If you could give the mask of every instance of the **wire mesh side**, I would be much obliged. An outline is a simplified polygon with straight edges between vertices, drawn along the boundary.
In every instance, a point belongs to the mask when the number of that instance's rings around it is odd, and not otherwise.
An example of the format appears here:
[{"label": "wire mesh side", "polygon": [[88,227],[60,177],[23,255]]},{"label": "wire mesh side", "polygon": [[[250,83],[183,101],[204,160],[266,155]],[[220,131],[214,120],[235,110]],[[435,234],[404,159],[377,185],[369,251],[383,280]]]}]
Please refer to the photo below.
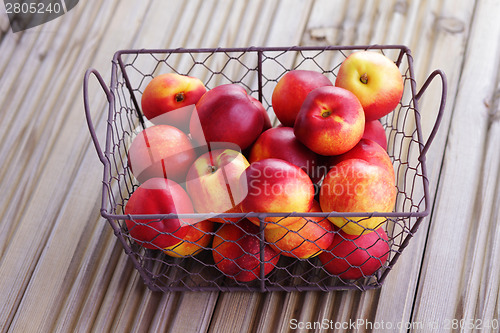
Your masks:
[{"label": "wire mesh side", "polygon": [[[283,290],[306,290],[365,289],[378,288],[415,231],[415,226],[422,218],[406,214],[420,212],[424,203],[424,177],[421,164],[418,158],[422,145],[418,137],[414,91],[412,85],[410,54],[404,49],[392,49],[376,48],[375,52],[382,52],[398,64],[401,70],[405,87],[403,97],[396,110],[381,119],[388,138],[388,153],[394,166],[398,190],[395,211],[402,216],[387,216],[382,223],[388,236],[389,253],[387,259],[376,273],[353,280],[343,279],[326,271],[317,256],[309,259],[293,258],[280,253],[280,259],[271,272],[251,282],[241,282],[221,274],[213,257],[214,248],[211,243],[200,247],[200,252],[195,255],[177,258],[159,249],[148,249],[138,245],[137,240],[132,237],[124,220],[113,220],[117,227],[115,231],[130,250],[127,254],[132,257],[136,268],[148,279],[150,287],[161,290],[219,290],[223,291],[240,290],[260,291]],[[115,102],[115,112],[108,121],[111,127],[108,156],[110,163],[109,173],[105,176],[104,185],[107,189],[109,213],[113,215],[123,214],[126,203],[139,184],[132,174],[127,159],[128,148],[134,137],[146,127],[151,125],[142,115],[139,102],[145,87],[154,76],[168,71],[200,78],[209,89],[222,84],[236,83],[244,87],[250,95],[260,100],[274,120],[270,96],[278,80],[288,71],[295,69],[309,69],[321,72],[334,82],[341,63],[354,49],[312,49],[274,50],[253,48],[249,50],[227,51],[222,50],[161,52],[125,52],[113,61],[113,74],[115,79],[111,87]],[[259,233],[261,248],[271,244]],[[215,230],[205,232],[213,239]],[[261,263],[259,274],[264,270],[265,263]],[[303,219],[308,219],[306,212]],[[337,235],[338,231],[329,232]]]}]

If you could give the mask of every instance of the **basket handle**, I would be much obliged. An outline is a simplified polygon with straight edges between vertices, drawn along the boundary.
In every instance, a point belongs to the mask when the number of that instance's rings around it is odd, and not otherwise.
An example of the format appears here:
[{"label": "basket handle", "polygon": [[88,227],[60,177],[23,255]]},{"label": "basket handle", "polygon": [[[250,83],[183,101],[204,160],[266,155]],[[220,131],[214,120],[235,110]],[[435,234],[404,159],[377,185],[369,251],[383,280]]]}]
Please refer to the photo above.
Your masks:
[{"label": "basket handle", "polygon": [[440,104],[437,116],[436,121],[428,138],[426,143],[421,151],[419,158],[418,158],[421,162],[425,160],[425,156],[428,150],[436,135],[441,122],[445,107],[446,102],[447,90],[447,81],[446,76],[443,71],[439,70],[434,70],[428,77],[420,89],[415,96],[415,98],[418,102],[428,87],[435,77],[439,75],[441,79],[442,87],[442,91]]},{"label": "basket handle", "polygon": [[106,85],[101,75],[96,69],[91,68],[86,71],[84,78],[83,87],[84,106],[86,118],[90,133],[92,139],[99,158],[105,166],[108,162],[100,146],[91,117],[89,102],[88,86],[88,82],[91,74],[95,76],[100,84],[104,92],[109,103],[112,103],[113,97],[109,89]]}]

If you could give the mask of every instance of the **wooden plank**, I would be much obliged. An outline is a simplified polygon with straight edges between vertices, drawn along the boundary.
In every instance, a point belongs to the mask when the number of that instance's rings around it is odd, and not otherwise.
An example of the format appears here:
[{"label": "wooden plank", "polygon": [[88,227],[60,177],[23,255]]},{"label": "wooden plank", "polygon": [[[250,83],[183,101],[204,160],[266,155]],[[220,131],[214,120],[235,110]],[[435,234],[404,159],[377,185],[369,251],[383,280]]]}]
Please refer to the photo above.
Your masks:
[{"label": "wooden plank", "polygon": [[[61,309],[54,327],[54,331],[60,332],[79,331],[77,332],[89,331],[98,321],[98,312],[102,311],[109,315],[112,311],[106,311],[108,303],[115,304],[121,299],[124,292],[124,285],[113,281],[122,281],[133,272],[132,266],[126,259],[121,246],[117,241],[109,226],[103,227],[104,221],[95,213],[94,219],[88,219],[89,231],[94,226],[92,231],[80,238],[78,249],[80,253],[76,252],[75,257],[82,257],[81,263],[77,262],[71,265],[75,271],[71,280],[72,284],[68,289],[67,298],[61,301]],[[97,201],[93,211],[98,212]]]},{"label": "wooden plank", "polygon": [[[110,266],[113,270],[113,276],[109,283],[104,290],[105,296],[98,308],[89,309],[86,312],[92,316],[93,321],[88,323],[80,321],[76,325],[77,327],[90,329],[97,332],[106,332],[111,331],[116,324],[117,317],[124,314],[120,310],[125,304],[133,302],[136,297],[130,296],[138,290],[134,288],[134,284],[140,287],[140,278],[138,273],[133,268],[130,261],[126,260],[125,255],[122,250],[122,254],[116,266]],[[104,289],[97,289],[102,293]]]},{"label": "wooden plank", "polygon": [[[211,322],[208,332],[212,333],[221,332],[250,332],[255,320],[257,311],[259,310],[259,305],[262,295],[257,293],[239,292],[233,293],[222,293],[219,298],[217,305],[213,314],[213,319],[217,319],[212,324]],[[239,309],[244,310],[245,311],[236,311]],[[219,320],[219,318],[223,318],[225,320]],[[234,309],[230,311],[229,309]]]},{"label": "wooden plank", "polygon": [[[464,271],[472,253],[467,248],[478,231],[475,227],[478,218],[474,203],[468,196],[455,196],[454,193],[467,193],[473,196],[477,195],[480,182],[480,173],[472,170],[481,170],[483,163],[483,148],[485,144],[488,122],[488,109],[483,102],[494,94],[498,69],[498,59],[495,55],[500,43],[495,39],[483,38],[487,36],[497,36],[500,31],[500,22],[486,13],[498,12],[500,4],[494,1],[482,1],[477,3],[475,15],[482,18],[473,21],[466,52],[467,57],[461,77],[452,120],[438,194],[433,215],[434,222],[431,226],[415,307],[414,320],[421,322],[440,322],[442,325],[444,320],[461,319],[464,314],[462,291],[467,289],[466,280],[469,274]],[[474,126],[470,126],[471,115],[474,120]],[[466,129],[468,135],[462,135]],[[459,156],[467,156],[466,160]]]},{"label": "wooden plank", "polygon": [[[21,222],[15,226],[16,236],[16,242],[11,242],[9,248],[2,260],[0,271],[2,271],[2,280],[0,283],[1,294],[4,299],[2,313],[1,325],[8,325],[15,313],[11,311],[16,308],[22,293],[34,268],[34,265],[41,251],[40,245],[46,240],[49,231],[52,226],[52,222],[53,215],[57,208],[48,204],[52,201],[54,203],[64,195],[64,187],[59,187],[55,195],[51,193],[57,185],[61,174],[66,174],[62,171],[57,173],[57,177],[40,178],[36,177],[31,180],[31,184],[29,183],[24,186],[23,201],[30,201],[34,196],[38,199],[33,201],[29,209],[17,212],[21,217],[25,213],[32,216],[26,219],[24,227],[28,228],[23,230]],[[29,168],[28,176],[36,176],[38,173],[37,169]],[[54,135],[50,138],[42,142],[49,142],[58,136]],[[61,160],[54,156],[63,167],[65,160]],[[22,132],[23,127],[18,127],[17,130]],[[35,223],[35,226],[29,226],[28,223]],[[39,164],[35,163],[36,168],[44,163]],[[30,187],[37,190],[31,191]],[[43,154],[39,153],[35,158]],[[40,220],[45,221],[41,225]],[[38,230],[34,234],[32,230]],[[43,149],[43,144],[39,147]],[[24,184],[20,184],[22,189]],[[24,52],[30,52],[29,49]],[[13,169],[16,165],[11,166]],[[34,29],[42,29],[42,27]],[[28,161],[32,161],[27,157]]]},{"label": "wooden plank", "polygon": [[[38,198],[37,205],[31,205],[23,217],[9,247],[0,267],[1,275],[6,278],[2,281],[1,295],[12,295],[8,304],[12,302],[17,302],[28,281],[19,284],[19,276],[29,276],[37,263],[32,261],[42,249],[46,250],[41,254],[47,265],[37,266],[34,277],[39,276],[44,277],[39,279],[33,279],[28,286],[29,297],[24,297],[18,309],[29,309],[25,311],[18,311],[11,327],[26,331],[34,330],[41,327],[51,327],[53,318],[56,314],[49,304],[58,304],[57,299],[66,296],[58,292],[64,278],[66,266],[61,263],[71,261],[76,245],[73,239],[86,226],[82,224],[71,225],[65,221],[78,221],[79,212],[70,207],[93,207],[95,202],[93,196],[81,197],[75,196],[65,202],[68,189],[77,189],[79,185],[84,183],[91,184],[88,178],[88,170],[81,168],[80,162],[82,158],[81,152],[73,149],[78,141],[74,139],[75,128],[79,128],[79,140],[83,143],[88,142],[87,131],[85,127],[70,125],[80,123],[82,113],[69,113],[67,119],[62,124],[58,138],[73,138],[64,140],[58,140],[52,148],[61,153],[51,155],[47,164],[47,168],[33,195]],[[33,233],[28,230],[34,230],[40,218],[55,222],[52,238],[62,237],[55,247],[43,247],[47,240],[46,232],[50,232],[50,225],[44,230],[38,233]],[[66,83],[66,88],[75,95],[81,95],[81,83],[73,80],[72,84]],[[70,109],[76,103],[80,105],[80,99],[63,97],[67,104],[61,103],[61,107]],[[50,256],[56,256],[60,265],[55,270],[50,260]],[[74,166],[76,170],[67,171],[66,160],[75,161]],[[68,207],[66,218],[57,215],[61,207]],[[130,12],[130,4],[123,3],[128,9],[128,13],[135,16],[137,12]],[[82,177],[80,182],[73,180],[79,173]],[[61,191],[61,184],[67,184],[67,190]],[[98,178],[94,178],[95,189],[98,185]],[[109,41],[106,47],[113,47]],[[2,316],[10,314],[2,311]],[[43,309],[42,311],[30,310],[31,309]],[[31,260],[25,260],[19,258],[30,258]],[[43,302],[48,305],[40,307]],[[84,67],[78,72],[83,73]],[[85,66],[83,61],[79,66]],[[0,320],[3,324],[8,321]],[[114,39],[117,43],[121,39]],[[28,315],[29,321],[24,317]],[[81,33],[87,34],[88,30]],[[121,19],[127,16],[123,14]],[[18,255],[23,252],[23,256]]]},{"label": "wooden plank", "polygon": [[[16,93],[6,101],[6,110],[16,110],[16,112],[6,112],[8,115],[0,126],[6,144],[0,148],[0,155],[7,166],[0,171],[0,178],[6,189],[6,196],[0,198],[1,219],[7,222],[1,225],[0,248],[4,249],[14,232],[18,222],[40,177],[39,171],[44,163],[51,145],[58,136],[43,134],[48,133],[54,133],[54,129],[64,121],[65,112],[54,112],[54,108],[61,103],[61,96],[56,93],[56,89],[63,89],[66,82],[57,78],[71,71],[71,67],[65,65],[68,55],[74,55],[74,49],[65,48],[74,36],[77,21],[64,20],[65,25],[55,27],[61,29],[62,33],[56,34],[50,33],[54,27],[43,25],[36,29],[49,29],[47,34],[42,31],[39,35],[47,37],[38,39],[34,47],[37,51],[33,52],[20,46],[16,51],[15,58],[24,59],[24,53],[30,54],[32,59],[29,64],[34,67],[24,66],[19,75],[19,81],[13,81],[11,85]],[[65,50],[59,53],[57,57],[35,57],[34,54],[46,52],[47,44],[54,50]],[[96,12],[85,12],[85,19],[90,23],[94,22]],[[33,80],[33,72],[37,72],[37,80]],[[26,98],[26,91],[29,91],[30,98]],[[15,89],[20,86],[27,87],[24,89]],[[84,31],[86,27],[79,28]]]},{"label": "wooden plank", "polygon": [[[467,2],[446,1],[442,4],[433,2],[437,7],[412,2],[413,7],[408,8],[408,22],[412,22],[409,31],[423,31],[419,34],[403,34],[405,40],[399,41],[410,46],[412,50],[417,81],[417,87],[421,86],[427,75],[434,69],[441,69],[448,75],[448,101],[444,116],[437,136],[427,156],[427,169],[430,186],[431,203],[438,184],[442,157],[456,94],[459,87],[458,83],[463,63],[463,57],[457,56],[450,58],[450,52],[459,55],[463,55],[468,32],[464,30],[459,32],[451,33],[445,29],[430,29],[433,25],[429,18],[436,20],[436,17],[452,17],[457,21],[461,21],[466,26],[472,19],[472,14],[474,3]],[[379,306],[373,322],[389,321],[393,323],[412,321],[412,307],[417,286],[420,267],[424,250],[427,232],[431,217],[427,217],[423,222],[418,231],[389,275],[385,283],[386,287],[382,288],[378,304],[395,304],[391,307]],[[424,139],[429,135],[436,118],[436,114],[441,92],[440,81],[436,80],[429,88],[421,101],[420,106]]]},{"label": "wooden plank", "polygon": [[10,23],[7,15],[5,7],[1,7],[3,8],[0,8],[0,30],[1,32],[0,37],[0,41],[3,41],[3,39],[7,31],[10,30]]},{"label": "wooden plank", "polygon": [[500,269],[497,261],[499,252],[498,244],[499,226],[498,228],[500,200],[500,153],[498,146],[500,139],[500,123],[498,119],[499,110],[498,97],[499,77],[497,76],[497,88],[493,96],[494,100],[490,106],[486,137],[488,138],[485,146],[481,174],[481,183],[476,196],[474,212],[477,216],[475,229],[476,233],[470,237],[470,243],[468,247],[468,257],[465,263],[465,270],[468,274],[462,277],[467,288],[463,296],[463,318],[466,323],[493,323],[494,319],[499,320],[495,313],[499,291],[499,276]]}]

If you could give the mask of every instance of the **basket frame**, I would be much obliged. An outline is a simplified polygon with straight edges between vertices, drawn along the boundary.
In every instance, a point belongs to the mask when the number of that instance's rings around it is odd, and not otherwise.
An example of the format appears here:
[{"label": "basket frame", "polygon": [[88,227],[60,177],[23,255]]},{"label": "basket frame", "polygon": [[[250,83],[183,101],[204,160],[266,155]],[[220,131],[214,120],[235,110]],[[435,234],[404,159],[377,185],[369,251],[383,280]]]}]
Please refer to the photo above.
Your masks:
[{"label": "basket frame", "polygon": [[[424,219],[430,212],[429,183],[426,164],[426,153],[437,132],[442,116],[446,100],[446,79],[444,73],[438,70],[434,71],[427,79],[421,88],[417,91],[413,65],[413,59],[410,49],[403,45],[358,45],[354,46],[336,46],[306,47],[302,46],[282,47],[215,48],[207,48],[187,49],[183,48],[171,49],[130,49],[117,51],[112,59],[111,82],[108,88],[99,73],[93,69],[88,70],[84,79],[84,100],[88,126],[99,158],[104,165],[102,186],[100,215],[108,221],[121,244],[146,285],[153,291],[184,291],[188,290],[205,291],[290,291],[356,289],[364,290],[380,288],[391,269],[395,264]],[[255,217],[260,220],[261,259],[259,285],[250,287],[235,285],[210,287],[202,286],[171,286],[161,287],[156,284],[155,277],[137,259],[134,255],[134,251],[123,234],[119,221],[130,219],[139,220],[152,219],[193,218],[204,219],[209,214],[153,214],[133,215],[117,214],[113,213],[109,206],[110,161],[111,145],[113,130],[112,123],[115,110],[115,94],[113,88],[117,83],[117,77],[116,73],[120,70],[128,88],[140,122],[144,128],[144,119],[127,73],[123,56],[137,54],[206,53],[224,52],[229,53],[235,52],[256,53],[258,61],[257,69],[258,87],[258,99],[262,102],[263,95],[262,86],[262,56],[266,52],[311,51],[355,51],[357,50],[400,50],[395,64],[399,67],[403,57],[407,58],[408,69],[410,78],[410,91],[415,113],[415,128],[418,140],[419,155],[417,160],[420,162],[423,193],[423,201],[424,209],[414,212],[352,212],[348,213],[336,212],[305,212],[263,213],[259,212],[245,213],[229,213],[217,214],[222,218],[238,218]],[[399,247],[399,251],[394,254],[387,265],[389,269],[385,269],[382,273],[377,272],[377,281],[376,285],[362,284],[342,284],[323,287],[315,286],[267,286],[264,276],[263,256],[265,217],[288,217],[286,216],[327,218],[331,217],[361,217],[416,218],[415,222],[410,229]],[[95,75],[106,95],[108,103],[107,123],[104,152],[101,148],[90,115],[88,99],[88,81],[91,74]],[[440,76],[442,81],[442,91],[441,102],[435,124],[425,144],[421,126],[421,116],[418,102],[431,82],[436,76]]]}]

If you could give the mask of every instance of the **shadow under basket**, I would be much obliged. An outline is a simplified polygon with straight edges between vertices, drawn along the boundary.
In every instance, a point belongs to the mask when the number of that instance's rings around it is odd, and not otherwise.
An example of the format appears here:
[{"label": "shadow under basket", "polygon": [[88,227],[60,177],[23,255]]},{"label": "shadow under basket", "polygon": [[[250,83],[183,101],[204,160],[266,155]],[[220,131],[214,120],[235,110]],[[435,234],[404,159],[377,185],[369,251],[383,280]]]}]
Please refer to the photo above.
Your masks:
[{"label": "shadow under basket", "polygon": [[[148,287],[155,291],[290,291],[352,289],[366,290],[380,287],[430,209],[429,188],[425,159],[426,153],[439,127],[446,99],[446,77],[440,70],[433,71],[418,91],[414,76],[413,61],[409,48],[399,45],[365,45],[360,46],[286,47],[267,47],[195,49],[124,50],[116,52],[112,61],[111,82],[109,88],[95,69],[89,69],[84,76],[84,105],[90,132],[99,158],[103,165],[101,214],[109,223],[128,256]],[[238,246],[234,262],[244,256],[255,263],[253,267],[242,267],[242,275],[226,276],[218,268],[214,253],[221,254],[220,246],[211,241],[221,223],[214,223],[203,235],[208,238],[197,254],[178,258],[169,255],[160,249],[149,249],[142,246],[131,236],[126,224],[126,220],[133,220],[138,224],[170,218],[195,218],[200,221],[206,218],[205,214],[125,215],[124,207],[139,183],[132,174],[127,161],[127,152],[133,138],[150,124],[143,115],[140,107],[142,94],[148,83],[157,75],[170,72],[197,77],[210,89],[223,84],[235,83],[245,88],[248,94],[259,100],[267,110],[271,119],[275,118],[271,103],[272,92],[278,81],[288,71],[298,69],[314,70],[322,73],[334,83],[340,65],[348,55],[360,49],[383,53],[399,67],[404,83],[404,92],[397,108],[381,119],[387,138],[387,150],[395,171],[397,191],[395,209],[389,213],[290,212],[270,214],[258,212],[250,213],[220,214],[219,218],[245,219],[251,216],[261,222],[251,231],[232,222],[241,232],[242,237],[247,236],[257,238],[257,250],[246,253],[244,248]],[[333,274],[327,270],[319,255],[307,259],[293,258],[291,253],[275,247],[270,257],[265,250],[272,245],[264,238],[265,220],[268,216],[297,217],[306,220],[313,219],[318,220],[337,217],[356,223],[361,218],[379,218],[379,227],[365,231],[376,233],[376,242],[382,242],[387,250],[376,258],[369,254],[365,261],[346,267],[344,271]],[[435,124],[426,142],[423,137],[418,102],[435,76],[440,76],[442,83],[442,94]],[[97,89],[90,90],[89,79],[93,73],[106,96],[108,112],[105,127],[99,127],[105,135],[105,143],[102,150],[89,112],[91,102],[102,109],[102,96],[90,101],[90,92],[97,93]],[[363,267],[377,259],[381,267],[371,274],[365,274]],[[345,258],[332,252],[329,259],[346,263]],[[340,238],[339,230],[335,229],[324,232]],[[361,272],[359,277],[351,278],[347,271]],[[367,248],[358,247],[353,249],[367,252]],[[383,230],[387,237],[383,237],[378,230]],[[300,231],[288,230],[299,235]],[[353,242],[350,238],[342,242]]]}]

